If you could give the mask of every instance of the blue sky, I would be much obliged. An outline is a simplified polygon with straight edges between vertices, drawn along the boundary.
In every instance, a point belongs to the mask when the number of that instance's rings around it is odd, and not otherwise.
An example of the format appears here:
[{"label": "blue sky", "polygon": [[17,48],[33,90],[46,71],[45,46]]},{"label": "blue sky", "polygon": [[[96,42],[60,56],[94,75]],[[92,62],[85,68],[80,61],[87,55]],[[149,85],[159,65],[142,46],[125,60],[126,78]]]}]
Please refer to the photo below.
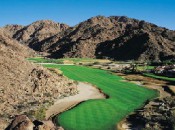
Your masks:
[{"label": "blue sky", "polygon": [[175,0],[0,0],[0,26],[3,26],[7,24],[19,24],[26,25],[31,23],[37,20],[48,19],[58,22],[65,23],[71,26],[75,25],[91,17],[98,15],[109,16],[113,15],[114,16],[120,16],[122,15],[154,23],[160,26],[162,26],[170,29],[175,30]]}]

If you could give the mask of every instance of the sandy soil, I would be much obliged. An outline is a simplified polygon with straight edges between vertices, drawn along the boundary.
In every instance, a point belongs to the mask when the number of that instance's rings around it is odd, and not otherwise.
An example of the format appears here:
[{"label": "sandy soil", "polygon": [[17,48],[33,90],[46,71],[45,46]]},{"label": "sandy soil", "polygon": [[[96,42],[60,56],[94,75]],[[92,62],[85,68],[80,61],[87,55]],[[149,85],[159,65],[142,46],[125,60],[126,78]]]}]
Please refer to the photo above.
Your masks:
[{"label": "sandy soil", "polygon": [[46,119],[52,118],[54,116],[71,108],[75,106],[81,102],[91,99],[104,99],[106,96],[102,93],[95,87],[90,84],[86,83],[79,82],[77,87],[78,87],[79,94],[73,96],[62,98],[64,99],[59,99],[53,104],[55,105],[50,106],[46,112]]},{"label": "sandy soil", "polygon": [[169,86],[170,90],[175,93],[175,86]]}]

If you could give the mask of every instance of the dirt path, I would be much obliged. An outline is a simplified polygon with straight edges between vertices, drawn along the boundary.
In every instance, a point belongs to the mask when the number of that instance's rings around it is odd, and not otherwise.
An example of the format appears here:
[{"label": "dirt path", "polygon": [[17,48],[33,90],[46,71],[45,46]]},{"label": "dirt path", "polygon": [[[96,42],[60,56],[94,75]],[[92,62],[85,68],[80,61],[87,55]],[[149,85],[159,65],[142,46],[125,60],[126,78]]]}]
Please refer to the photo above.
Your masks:
[{"label": "dirt path", "polygon": [[53,104],[55,105],[50,106],[46,112],[46,119],[52,118],[53,117],[58,114],[67,110],[75,106],[81,102],[91,99],[103,99],[107,97],[102,93],[95,87],[90,84],[86,83],[79,82],[77,87],[78,87],[79,94],[73,96],[62,98],[64,99],[59,99]]}]

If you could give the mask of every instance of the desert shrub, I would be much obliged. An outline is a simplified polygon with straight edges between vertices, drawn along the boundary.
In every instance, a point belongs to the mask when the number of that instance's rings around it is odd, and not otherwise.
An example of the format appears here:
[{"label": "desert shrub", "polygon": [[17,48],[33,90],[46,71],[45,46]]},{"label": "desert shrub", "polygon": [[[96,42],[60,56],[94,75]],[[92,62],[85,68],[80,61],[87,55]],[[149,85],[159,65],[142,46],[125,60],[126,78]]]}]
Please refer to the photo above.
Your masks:
[{"label": "desert shrub", "polygon": [[29,115],[32,116],[38,120],[44,120],[45,118],[46,112],[46,108],[44,107],[43,107],[39,108],[39,109],[35,111],[33,110],[29,112]]},{"label": "desert shrub", "polygon": [[97,65],[101,63],[97,61],[92,64]]},{"label": "desert shrub", "polygon": [[39,102],[38,101],[35,101],[28,103],[32,106],[39,104]]},{"label": "desert shrub", "polygon": [[54,63],[60,64],[64,64],[64,62],[62,61],[58,61],[58,60]]},{"label": "desert shrub", "polygon": [[53,68],[49,68],[50,71],[57,74],[57,75],[62,76],[63,74],[63,72],[61,70]]},{"label": "desert shrub", "polygon": [[47,97],[51,97],[52,96],[51,93],[48,92],[43,94],[45,95],[43,96]]}]

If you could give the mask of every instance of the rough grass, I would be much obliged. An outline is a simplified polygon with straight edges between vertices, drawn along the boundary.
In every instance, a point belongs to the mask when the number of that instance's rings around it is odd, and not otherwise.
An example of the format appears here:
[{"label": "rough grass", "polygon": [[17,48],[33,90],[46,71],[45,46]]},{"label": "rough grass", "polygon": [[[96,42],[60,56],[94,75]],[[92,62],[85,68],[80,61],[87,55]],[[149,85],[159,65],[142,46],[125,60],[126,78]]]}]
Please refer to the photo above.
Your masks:
[{"label": "rough grass", "polygon": [[156,97],[158,95],[156,91],[152,90],[127,82],[123,82],[121,77],[112,74],[107,72],[107,71],[80,66],[74,66],[54,65],[45,65],[46,67],[53,68],[58,68],[62,70],[65,76],[66,76],[74,80],[88,82],[93,84],[100,88],[102,91],[110,96],[109,99],[94,100],[90,100],[82,103],[80,104],[76,107],[61,114],[61,115],[57,116],[57,124],[59,124],[65,128],[65,130],[112,130],[116,128],[116,124],[123,118],[136,109],[142,106],[145,101],[152,98]]},{"label": "rough grass", "polygon": [[99,59],[85,58],[69,58],[55,59],[46,59],[42,57],[35,57],[33,58],[28,58],[27,60],[37,63],[56,63],[60,64],[67,63],[88,63],[91,62],[89,63],[98,62],[111,62],[109,60]]},{"label": "rough grass", "polygon": [[65,60],[61,59],[46,59],[42,57],[35,57],[33,58],[28,58],[27,60],[37,63],[52,63],[63,64],[63,61]]},{"label": "rough grass", "polygon": [[150,70],[155,68],[155,66],[138,66],[137,69],[141,71]]}]

